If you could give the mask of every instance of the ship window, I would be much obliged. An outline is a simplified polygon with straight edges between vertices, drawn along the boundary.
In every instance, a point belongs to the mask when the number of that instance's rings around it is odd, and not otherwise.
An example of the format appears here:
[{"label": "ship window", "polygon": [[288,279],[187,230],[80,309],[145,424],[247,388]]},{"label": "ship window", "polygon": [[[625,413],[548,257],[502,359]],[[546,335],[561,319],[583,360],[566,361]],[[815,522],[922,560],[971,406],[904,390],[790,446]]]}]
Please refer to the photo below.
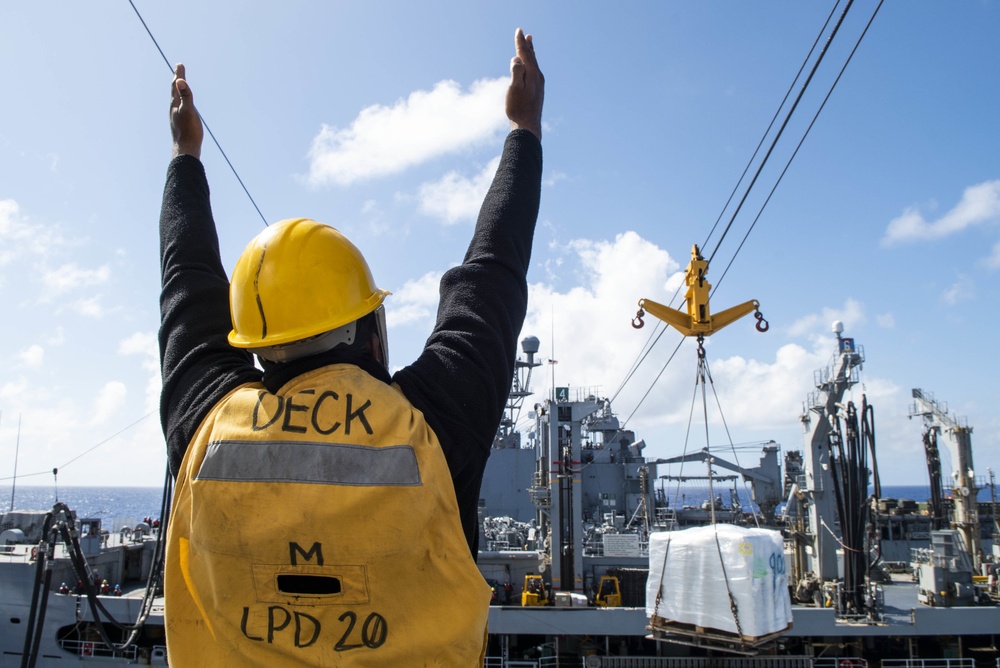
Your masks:
[{"label": "ship window", "polygon": [[339,578],[316,575],[304,575],[285,574],[277,576],[278,591],[288,594],[300,594],[323,595],[337,594],[341,592],[341,583]]}]

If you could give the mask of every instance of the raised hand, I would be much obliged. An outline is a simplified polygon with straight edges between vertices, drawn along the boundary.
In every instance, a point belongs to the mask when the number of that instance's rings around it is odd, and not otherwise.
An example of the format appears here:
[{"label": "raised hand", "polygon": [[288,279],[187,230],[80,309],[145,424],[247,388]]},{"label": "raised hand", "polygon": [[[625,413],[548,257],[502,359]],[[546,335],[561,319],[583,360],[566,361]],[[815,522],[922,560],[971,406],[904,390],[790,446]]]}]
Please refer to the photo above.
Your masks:
[{"label": "raised hand", "polygon": [[173,138],[173,156],[185,154],[200,158],[204,132],[202,122],[194,105],[192,92],[185,78],[185,68],[183,64],[178,64],[175,69],[171,89],[170,122],[171,133]]},{"label": "raised hand", "polygon": [[511,79],[506,96],[506,113],[511,122],[511,129],[522,128],[530,130],[541,140],[542,134],[542,123],[541,119],[544,96],[544,77],[538,66],[531,35],[525,35],[520,27],[515,32],[515,55],[510,62]]}]

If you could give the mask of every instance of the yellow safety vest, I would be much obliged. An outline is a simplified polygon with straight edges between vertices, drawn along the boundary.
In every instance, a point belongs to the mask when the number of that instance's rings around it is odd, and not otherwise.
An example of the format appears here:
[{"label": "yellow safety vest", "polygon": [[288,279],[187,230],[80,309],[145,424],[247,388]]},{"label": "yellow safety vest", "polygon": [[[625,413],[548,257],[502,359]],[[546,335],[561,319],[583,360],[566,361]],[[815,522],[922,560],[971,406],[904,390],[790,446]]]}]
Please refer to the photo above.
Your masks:
[{"label": "yellow safety vest", "polygon": [[236,387],[211,410],[190,443],[179,472],[169,524],[165,583],[168,660],[172,666],[471,666],[483,664],[490,589],[476,567],[462,529],[452,480],[437,437],[396,385],[385,385],[353,365],[327,366],[297,377],[274,395],[257,382]]}]

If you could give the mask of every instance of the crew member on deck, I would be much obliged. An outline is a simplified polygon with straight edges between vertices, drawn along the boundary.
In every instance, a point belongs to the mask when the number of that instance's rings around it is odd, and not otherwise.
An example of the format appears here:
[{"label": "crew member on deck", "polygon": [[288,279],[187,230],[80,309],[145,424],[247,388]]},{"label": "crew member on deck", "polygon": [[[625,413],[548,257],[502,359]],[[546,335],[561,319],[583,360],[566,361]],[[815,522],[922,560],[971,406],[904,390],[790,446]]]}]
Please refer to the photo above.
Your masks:
[{"label": "crew member on deck", "polygon": [[165,584],[168,659],[171,666],[402,665],[470,666],[483,663],[490,589],[476,568],[478,497],[485,465],[512,382],[517,340],[527,308],[526,279],[542,183],[541,122],[544,86],[531,39],[517,29],[505,106],[512,127],[463,262],[442,276],[436,325],[418,359],[390,375],[383,302],[390,293],[377,286],[361,251],[335,228],[303,217],[273,223],[252,240],[237,261],[231,281],[224,271],[201,154],[203,130],[182,65],[177,66],[172,87],[170,122],[174,143],[161,210],[161,414],[176,491],[169,523]]}]

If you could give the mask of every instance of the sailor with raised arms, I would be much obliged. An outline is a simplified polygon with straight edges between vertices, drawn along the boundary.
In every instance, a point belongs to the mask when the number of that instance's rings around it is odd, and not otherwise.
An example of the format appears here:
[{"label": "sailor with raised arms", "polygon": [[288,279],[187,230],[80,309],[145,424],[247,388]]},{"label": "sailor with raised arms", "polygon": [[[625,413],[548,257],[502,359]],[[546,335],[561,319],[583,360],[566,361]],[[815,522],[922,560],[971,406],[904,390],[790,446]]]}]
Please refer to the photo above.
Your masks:
[{"label": "sailor with raised arms", "polygon": [[474,665],[483,661],[490,589],[476,568],[478,496],[485,464],[511,382],[518,336],[526,310],[526,277],[541,185],[541,114],[544,86],[530,38],[517,30],[506,107],[512,128],[463,263],[443,274],[437,323],[418,360],[390,375],[383,303],[389,293],[377,286],[362,253],[338,230],[307,218],[292,218],[269,226],[246,246],[229,281],[224,270],[200,154],[203,129],[181,64],[172,83],[171,120],[175,156],[169,165],[160,221],[162,287],[160,340],[163,383],[160,411],[176,488],[168,529],[165,593],[168,658],[173,666],[214,665]]}]

